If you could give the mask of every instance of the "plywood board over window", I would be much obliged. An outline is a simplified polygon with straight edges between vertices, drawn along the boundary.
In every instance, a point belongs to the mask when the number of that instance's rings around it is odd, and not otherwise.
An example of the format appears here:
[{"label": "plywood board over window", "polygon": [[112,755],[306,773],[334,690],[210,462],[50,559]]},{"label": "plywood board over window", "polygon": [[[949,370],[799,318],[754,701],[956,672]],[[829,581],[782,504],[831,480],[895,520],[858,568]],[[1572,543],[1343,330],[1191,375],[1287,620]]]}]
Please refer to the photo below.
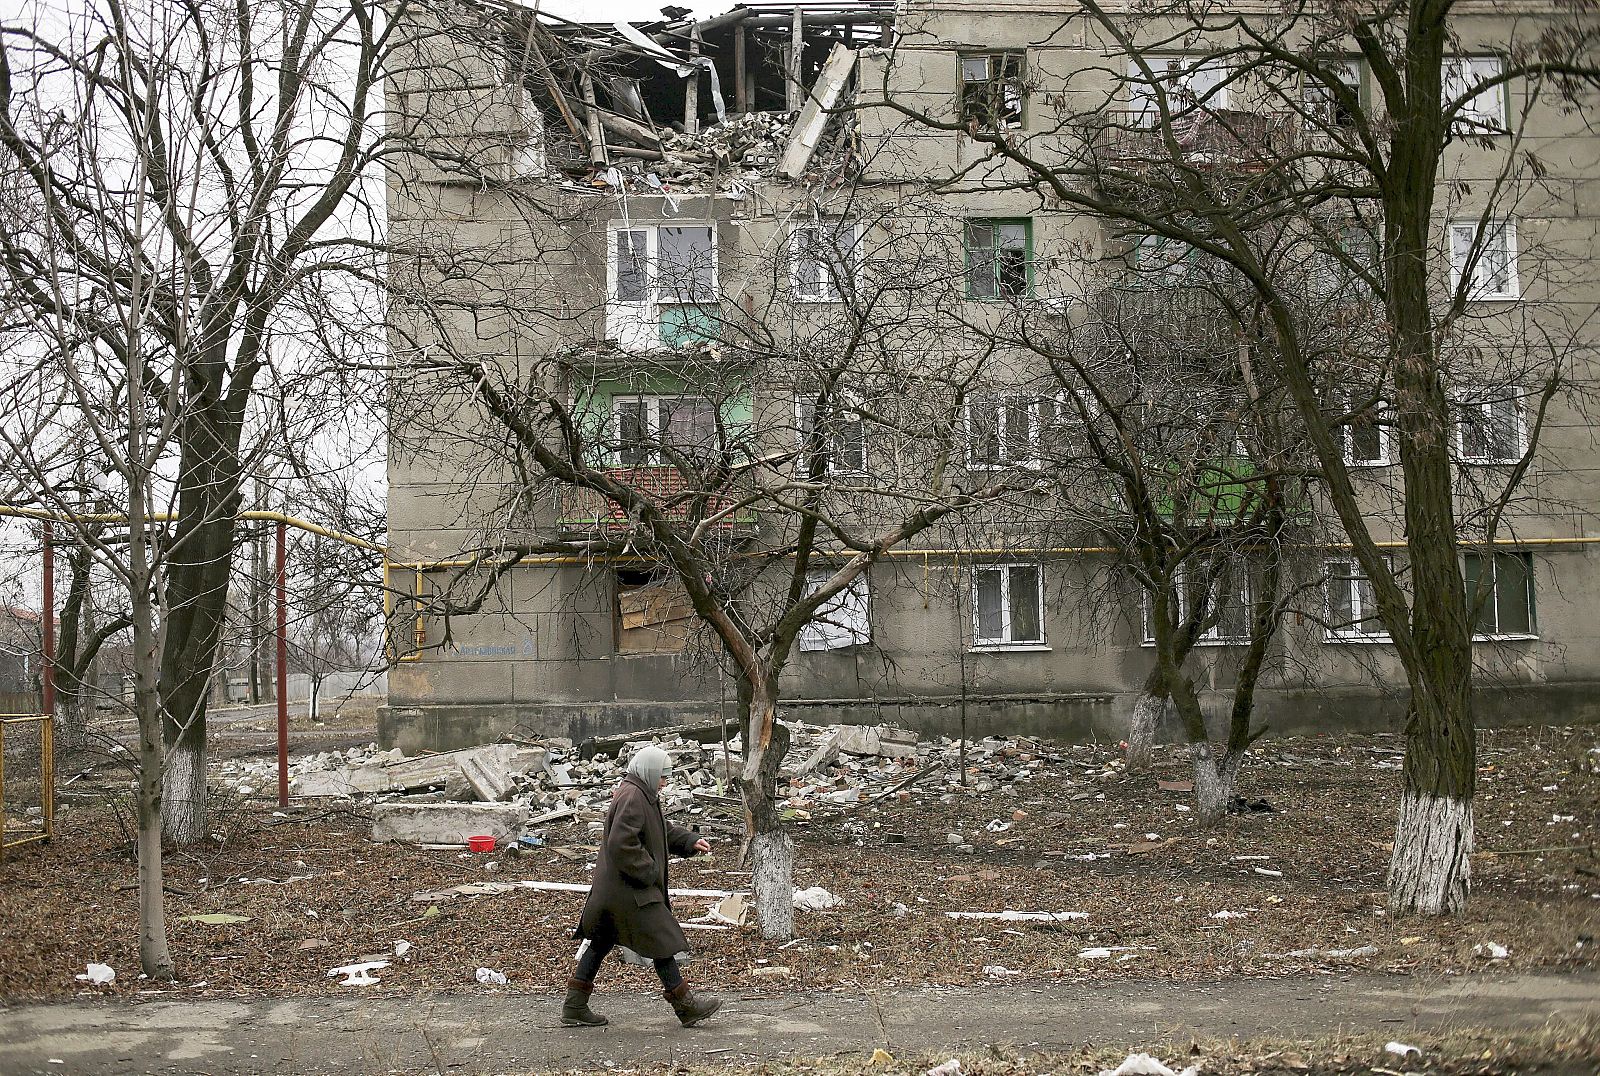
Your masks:
[{"label": "plywood board over window", "polygon": [[691,602],[680,581],[660,573],[640,570],[618,570],[616,574],[616,630],[617,650],[621,653],[675,653],[684,650],[694,627],[695,616]]}]

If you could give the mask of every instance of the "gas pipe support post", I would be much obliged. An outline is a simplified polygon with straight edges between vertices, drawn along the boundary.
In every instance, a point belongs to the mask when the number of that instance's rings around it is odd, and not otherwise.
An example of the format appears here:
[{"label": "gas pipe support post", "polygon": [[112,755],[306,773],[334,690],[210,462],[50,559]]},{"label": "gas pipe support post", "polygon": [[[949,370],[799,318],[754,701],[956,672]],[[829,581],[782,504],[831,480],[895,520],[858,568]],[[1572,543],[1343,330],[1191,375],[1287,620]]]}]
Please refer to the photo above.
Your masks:
[{"label": "gas pipe support post", "polygon": [[276,523],[275,540],[276,561],[275,568],[276,663],[277,740],[278,763],[278,796],[280,809],[288,807],[288,723],[287,670],[286,532],[286,524],[281,520]]},{"label": "gas pipe support post", "polygon": [[42,635],[43,658],[41,672],[41,713],[47,717],[53,717],[55,700],[55,667],[56,663],[54,609],[54,558],[53,521],[45,520],[42,524],[42,596],[43,600]]}]

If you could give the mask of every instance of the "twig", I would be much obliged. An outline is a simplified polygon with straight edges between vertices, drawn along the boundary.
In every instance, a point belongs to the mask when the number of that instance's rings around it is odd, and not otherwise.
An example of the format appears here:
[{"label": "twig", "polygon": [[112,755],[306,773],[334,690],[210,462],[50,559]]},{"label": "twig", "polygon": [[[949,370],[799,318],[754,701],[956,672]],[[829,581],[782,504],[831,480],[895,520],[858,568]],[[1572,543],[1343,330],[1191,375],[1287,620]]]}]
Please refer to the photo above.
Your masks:
[{"label": "twig", "polygon": [[1594,843],[1579,845],[1553,846],[1507,850],[1485,850],[1479,854],[1485,856],[1507,856],[1541,854],[1566,851],[1593,851],[1595,847]]}]

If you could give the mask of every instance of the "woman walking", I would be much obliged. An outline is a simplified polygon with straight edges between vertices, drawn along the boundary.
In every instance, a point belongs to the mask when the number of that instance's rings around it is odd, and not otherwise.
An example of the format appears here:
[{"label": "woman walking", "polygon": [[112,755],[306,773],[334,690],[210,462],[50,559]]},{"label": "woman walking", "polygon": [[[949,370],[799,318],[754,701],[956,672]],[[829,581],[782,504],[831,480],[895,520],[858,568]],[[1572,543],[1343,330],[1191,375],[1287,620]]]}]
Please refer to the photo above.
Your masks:
[{"label": "woman walking", "polygon": [[697,996],[683,979],[674,955],[689,948],[684,933],[672,913],[668,893],[668,852],[685,857],[710,851],[709,843],[694,832],[665,822],[658,796],[670,767],[670,757],[660,748],[650,744],[637,752],[629,762],[627,775],[614,792],[594,873],[594,878],[575,937],[587,939],[561,1009],[564,1026],[601,1026],[608,1020],[588,1008],[596,974],[605,956],[619,944],[653,960],[667,999],[683,1026],[692,1026],[712,1016],[722,1003],[712,996]]}]

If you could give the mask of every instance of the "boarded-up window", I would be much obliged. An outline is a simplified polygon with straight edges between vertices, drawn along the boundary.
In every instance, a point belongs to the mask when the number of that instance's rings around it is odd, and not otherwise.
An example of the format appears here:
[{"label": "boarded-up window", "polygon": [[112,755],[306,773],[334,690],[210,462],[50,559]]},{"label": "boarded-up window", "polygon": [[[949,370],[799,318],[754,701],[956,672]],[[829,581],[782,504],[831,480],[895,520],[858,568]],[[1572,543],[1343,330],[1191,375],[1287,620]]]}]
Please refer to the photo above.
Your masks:
[{"label": "boarded-up window", "polygon": [[616,574],[616,629],[617,651],[623,653],[670,653],[683,651],[694,626],[694,612],[687,594],[678,580],[653,571],[618,570]]}]

